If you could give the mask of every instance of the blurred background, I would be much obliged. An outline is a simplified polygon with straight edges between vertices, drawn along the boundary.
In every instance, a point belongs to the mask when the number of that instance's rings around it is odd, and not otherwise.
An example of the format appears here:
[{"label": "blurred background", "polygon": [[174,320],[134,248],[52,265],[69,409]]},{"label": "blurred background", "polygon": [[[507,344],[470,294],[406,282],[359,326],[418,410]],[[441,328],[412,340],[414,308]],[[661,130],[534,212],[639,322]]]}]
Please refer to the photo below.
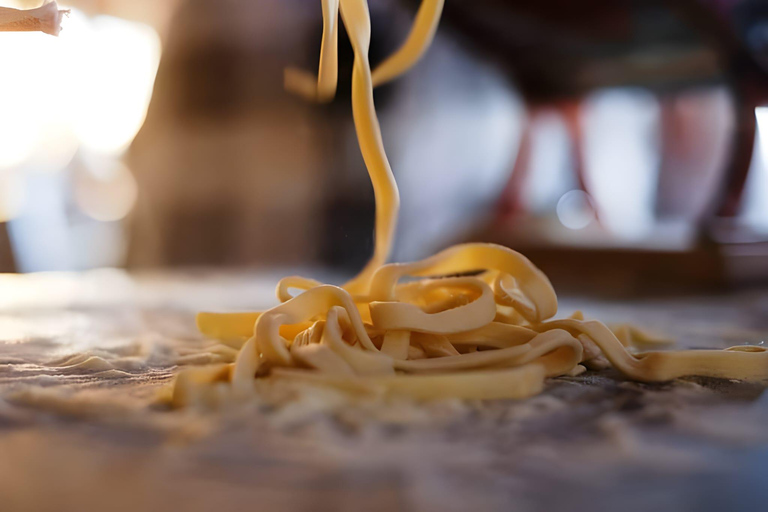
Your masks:
[{"label": "blurred background", "polygon": [[[401,190],[402,206],[394,259],[410,261],[462,240],[500,242],[527,254],[563,290],[601,294],[715,290],[768,282],[768,3],[761,0],[448,0],[434,45],[414,71],[375,92],[385,145]],[[356,143],[350,105],[351,50],[343,30],[340,35],[340,78],[337,98],[328,105],[309,105],[282,90],[283,69],[288,65],[316,70],[322,24],[319,0],[71,0],[61,6],[72,10],[59,39],[36,33],[0,34],[2,112],[0,129],[0,270],[22,272],[117,267],[317,267],[351,274],[365,263],[373,248],[373,193]],[[409,0],[370,0],[373,34],[370,60],[375,65],[404,41],[419,2]],[[30,9],[40,2],[0,0],[0,5]]]}]

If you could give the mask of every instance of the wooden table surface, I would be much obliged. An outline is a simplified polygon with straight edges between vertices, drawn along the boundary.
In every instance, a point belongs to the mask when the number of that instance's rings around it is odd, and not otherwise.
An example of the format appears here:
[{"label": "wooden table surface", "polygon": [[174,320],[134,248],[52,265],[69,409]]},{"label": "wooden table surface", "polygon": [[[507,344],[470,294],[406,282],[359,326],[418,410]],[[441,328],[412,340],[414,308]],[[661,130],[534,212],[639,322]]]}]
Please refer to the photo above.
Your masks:
[{"label": "wooden table surface", "polygon": [[[273,302],[272,291],[280,273],[190,273],[129,275],[116,270],[84,273],[0,277],[0,511],[177,510],[489,511],[611,510],[765,510],[768,497],[768,396],[761,385],[710,379],[688,379],[653,386],[626,381],[611,370],[550,380],[544,393],[527,401],[445,402],[429,404],[352,402],[323,389],[285,401],[262,401],[216,412],[166,410],[155,402],[180,366],[211,363],[218,360],[194,329],[193,316],[198,309],[234,310],[266,307]],[[718,297],[670,298],[629,302],[606,302],[568,297],[561,300],[561,316],[581,308],[587,316],[610,322],[629,321],[678,338],[683,347],[720,347],[768,340],[768,290],[756,290]]]}]

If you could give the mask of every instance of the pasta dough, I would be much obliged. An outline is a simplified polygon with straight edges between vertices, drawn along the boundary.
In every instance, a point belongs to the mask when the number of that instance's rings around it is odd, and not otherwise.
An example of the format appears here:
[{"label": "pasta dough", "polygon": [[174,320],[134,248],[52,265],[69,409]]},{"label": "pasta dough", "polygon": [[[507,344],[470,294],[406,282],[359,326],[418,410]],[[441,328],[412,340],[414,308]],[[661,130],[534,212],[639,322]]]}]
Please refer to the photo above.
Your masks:
[{"label": "pasta dough", "polygon": [[60,33],[62,17],[70,12],[67,10],[59,10],[56,2],[54,1],[33,9],[21,10],[5,7],[0,7],[0,31],[11,31],[15,32],[24,31],[38,31],[55,36]]},{"label": "pasta dough", "polygon": [[454,246],[420,262],[387,264],[399,209],[399,194],[384,148],[373,99],[373,88],[405,73],[423,55],[433,38],[443,6],[443,0],[423,0],[411,32],[402,47],[371,73],[368,55],[371,31],[367,0],[323,0],[324,29],[318,77],[296,70],[286,71],[286,88],[313,101],[327,101],[334,96],[337,82],[338,15],[340,11],[353,48],[352,107],[358,142],[374,188],[376,202],[375,247],[371,260],[355,278],[339,288],[302,277],[285,277],[277,287],[278,306],[264,312],[223,314],[200,313],[197,325],[205,335],[225,339],[247,339],[232,365],[183,371],[176,380],[172,401],[177,406],[214,403],[223,395],[247,398],[255,392],[254,379],[291,379],[349,390],[401,395],[419,399],[461,398],[472,399],[524,398],[541,392],[546,377],[579,374],[587,363],[603,357],[629,378],[644,381],[662,381],[688,375],[759,380],[768,378],[768,351],[759,347],[734,347],[727,350],[649,352],[633,355],[627,348],[635,338],[624,328],[621,341],[602,323],[575,315],[569,319],[551,320],[557,312],[557,296],[547,277],[520,253],[498,245],[473,243]]}]

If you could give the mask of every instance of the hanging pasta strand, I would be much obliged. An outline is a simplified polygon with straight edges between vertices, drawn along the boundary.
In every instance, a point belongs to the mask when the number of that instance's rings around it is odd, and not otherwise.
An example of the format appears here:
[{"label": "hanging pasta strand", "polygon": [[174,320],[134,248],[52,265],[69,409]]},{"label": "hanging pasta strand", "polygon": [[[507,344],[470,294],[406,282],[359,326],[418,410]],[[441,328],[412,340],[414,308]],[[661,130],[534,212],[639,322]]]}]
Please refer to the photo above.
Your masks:
[{"label": "hanging pasta strand", "polygon": [[412,28],[405,42],[395,53],[383,61],[372,73],[373,86],[377,87],[396,79],[413,67],[428,49],[432,42],[438,27],[444,4],[444,0],[422,0]]},{"label": "hanging pasta strand", "polygon": [[317,77],[305,71],[294,68],[287,68],[284,73],[284,85],[286,90],[303,98],[308,101],[325,102],[332,100],[336,92],[338,76],[338,24],[339,0],[321,0],[323,16],[323,31],[318,71]]}]

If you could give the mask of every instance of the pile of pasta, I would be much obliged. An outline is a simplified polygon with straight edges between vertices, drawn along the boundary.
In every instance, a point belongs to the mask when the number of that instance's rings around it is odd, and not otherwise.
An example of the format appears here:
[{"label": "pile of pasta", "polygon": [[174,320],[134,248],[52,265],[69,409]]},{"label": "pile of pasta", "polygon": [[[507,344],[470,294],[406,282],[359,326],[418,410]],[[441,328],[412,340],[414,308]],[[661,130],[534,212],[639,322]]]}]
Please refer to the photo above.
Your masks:
[{"label": "pile of pasta", "polygon": [[760,346],[741,346],[718,350],[635,352],[631,336],[617,337],[607,326],[578,314],[556,321],[557,297],[549,279],[524,256],[508,248],[491,244],[473,243],[454,246],[424,260],[410,263],[388,263],[399,207],[398,190],[384,150],[372,92],[374,87],[400,76],[418,61],[433,39],[443,6],[443,0],[423,0],[412,29],[402,47],[371,73],[367,55],[370,42],[370,17],[366,0],[322,0],[324,27],[318,76],[290,68],[285,75],[286,88],[312,101],[328,101],[336,94],[338,18],[340,12],[355,54],[352,82],[353,117],[361,150],[376,196],[375,245],[373,257],[359,275],[340,287],[301,277],[286,277],[277,286],[279,305],[260,313],[200,313],[197,324],[203,333],[216,339],[245,339],[233,363],[182,371],[174,382],[173,405],[215,404],[226,398],[254,396],[257,379],[285,379],[355,391],[363,390],[424,400],[451,398],[470,399],[524,398],[541,392],[547,377],[577,375],[589,367],[610,364],[632,380],[663,381],[693,375],[737,379],[762,380],[768,378],[768,352]]}]

